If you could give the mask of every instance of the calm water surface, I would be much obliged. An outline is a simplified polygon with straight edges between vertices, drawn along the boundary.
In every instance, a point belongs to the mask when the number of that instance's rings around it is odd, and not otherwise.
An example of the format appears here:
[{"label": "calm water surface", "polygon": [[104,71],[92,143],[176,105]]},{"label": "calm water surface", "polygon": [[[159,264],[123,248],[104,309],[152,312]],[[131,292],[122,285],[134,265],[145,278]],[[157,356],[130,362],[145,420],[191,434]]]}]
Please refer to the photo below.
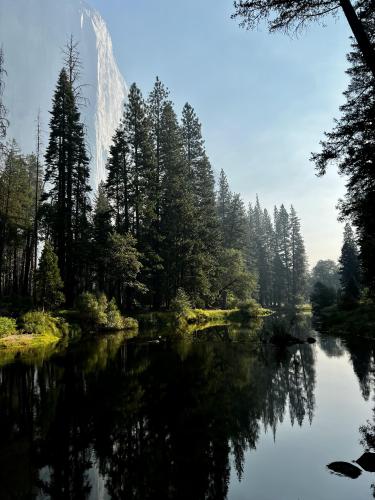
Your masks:
[{"label": "calm water surface", "polygon": [[[12,362],[0,368],[0,499],[149,499],[314,500],[367,500],[372,498],[375,475],[365,472],[356,480],[338,476],[327,471],[326,464],[338,460],[351,461],[359,458],[367,445],[363,425],[371,438],[373,430],[374,345],[365,341],[345,343],[339,339],[323,337],[315,344],[294,346],[282,352],[256,341],[260,330],[270,330],[275,319],[245,327],[227,326],[158,339],[160,332],[148,332],[128,341],[119,334],[83,343],[45,359]],[[294,333],[309,333],[309,320],[305,318],[291,326]]]}]

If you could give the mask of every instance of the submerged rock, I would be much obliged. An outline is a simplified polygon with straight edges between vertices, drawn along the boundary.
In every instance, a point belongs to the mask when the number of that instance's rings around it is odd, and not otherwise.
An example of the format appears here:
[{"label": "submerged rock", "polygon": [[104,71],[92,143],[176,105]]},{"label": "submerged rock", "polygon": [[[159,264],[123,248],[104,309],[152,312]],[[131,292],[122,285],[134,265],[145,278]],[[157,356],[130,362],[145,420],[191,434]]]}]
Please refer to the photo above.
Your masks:
[{"label": "submerged rock", "polygon": [[356,466],[349,462],[337,461],[338,462],[333,462],[327,465],[328,469],[337,474],[352,478],[353,479],[357,478],[361,475],[361,471],[359,467]]},{"label": "submerged rock", "polygon": [[367,452],[366,452],[355,462],[358,463],[365,471],[370,472],[375,472],[375,453]]},{"label": "submerged rock", "polygon": [[273,335],[270,340],[271,343],[279,347],[284,347],[291,346],[297,344],[302,344],[305,342],[304,341],[292,335],[288,334],[284,335]]}]

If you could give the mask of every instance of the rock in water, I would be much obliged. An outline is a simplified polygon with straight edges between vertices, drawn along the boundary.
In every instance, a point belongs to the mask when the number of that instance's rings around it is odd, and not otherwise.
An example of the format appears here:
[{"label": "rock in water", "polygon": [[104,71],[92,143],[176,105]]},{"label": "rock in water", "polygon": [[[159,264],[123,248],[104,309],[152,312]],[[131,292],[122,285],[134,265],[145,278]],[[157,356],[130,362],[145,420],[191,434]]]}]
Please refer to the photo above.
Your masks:
[{"label": "rock in water", "polygon": [[296,344],[302,344],[305,342],[304,341],[292,335],[288,334],[278,335],[280,334],[275,334],[271,337],[270,342],[278,347],[285,347],[292,346]]},{"label": "rock in water", "polygon": [[355,462],[358,463],[365,471],[370,472],[375,472],[375,453],[367,452],[366,452]]},{"label": "rock in water", "polygon": [[[120,121],[127,92],[127,87],[114,58],[111,38],[104,21],[99,13],[82,0],[0,0],[0,43],[3,47],[7,74],[5,81],[4,102],[9,112],[10,127],[8,133],[8,139],[15,138],[24,153],[35,151],[35,141],[36,120],[39,108],[41,113],[42,131],[48,132],[49,114],[52,103],[52,97],[63,62],[62,50],[72,34],[78,44],[82,65],[80,83],[84,85],[82,89],[83,97],[87,98],[87,104],[81,108],[81,117],[86,127],[88,148],[91,159],[91,184],[94,189],[105,176],[105,163],[113,134]],[[48,136],[46,132],[42,140],[45,147],[47,143]]]},{"label": "rock in water", "polygon": [[328,469],[337,474],[339,474],[353,479],[358,478],[361,474],[361,470],[356,466],[348,462],[338,461],[337,462],[333,462],[327,465]]},{"label": "rock in water", "polygon": [[308,337],[307,340],[308,343],[311,344],[316,342],[316,339],[312,337]]}]

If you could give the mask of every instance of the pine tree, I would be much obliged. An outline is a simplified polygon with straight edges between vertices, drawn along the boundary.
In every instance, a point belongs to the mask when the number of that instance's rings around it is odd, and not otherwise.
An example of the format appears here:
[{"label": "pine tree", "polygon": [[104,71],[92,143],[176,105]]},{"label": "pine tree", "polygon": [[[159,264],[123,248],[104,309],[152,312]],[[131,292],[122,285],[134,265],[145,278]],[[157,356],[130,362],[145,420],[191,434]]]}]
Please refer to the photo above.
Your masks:
[{"label": "pine tree", "polygon": [[109,201],[111,205],[114,217],[115,230],[120,233],[127,233],[131,227],[131,176],[130,167],[129,150],[127,142],[123,123],[121,123],[115,132],[109,154],[107,165],[107,169],[108,173],[106,183],[106,189]]},{"label": "pine tree", "polygon": [[251,203],[249,203],[247,213],[247,225],[248,223],[247,232],[246,259],[247,267],[255,276],[258,276],[257,250],[257,237],[255,221],[255,216],[254,209]]},{"label": "pine tree", "polygon": [[157,76],[153,89],[150,94],[147,103],[147,108],[150,125],[150,132],[153,145],[156,170],[156,176],[155,180],[156,184],[156,192],[155,209],[158,226],[160,225],[162,190],[162,180],[164,176],[161,154],[162,115],[166,104],[168,103],[169,91]]},{"label": "pine tree", "polygon": [[161,151],[162,133],[162,118],[164,109],[169,100],[169,91],[161,81],[157,77],[153,88],[149,95],[147,102],[147,111],[150,129],[150,135],[153,151],[154,169],[150,173],[147,191],[149,200],[153,203],[149,205],[151,209],[147,233],[147,237],[144,242],[144,247],[143,251],[145,255],[143,273],[143,280],[146,282],[149,289],[148,302],[156,308],[161,308],[162,295],[163,269],[161,254],[162,250],[161,225],[161,211],[163,196],[163,181],[165,173],[163,167]]},{"label": "pine tree", "polygon": [[90,210],[90,204],[88,196],[90,189],[88,182],[89,178],[89,163],[84,142],[84,132],[71,83],[66,72],[63,68],[60,73],[53,101],[50,125],[50,137],[45,157],[46,163],[45,182],[50,188],[44,195],[49,214],[47,223],[58,258],[61,275],[65,284],[65,293],[68,304],[71,304],[77,292],[83,285],[85,279],[87,260],[88,222],[88,214]]},{"label": "pine tree", "polygon": [[9,147],[5,159],[4,167],[0,174],[0,295],[29,296],[31,290],[33,253],[34,249],[33,240],[34,209],[36,180],[36,161],[34,155],[22,156],[14,140]]},{"label": "pine tree", "polygon": [[344,231],[344,239],[339,262],[340,264],[341,299],[343,306],[349,307],[357,302],[360,296],[360,269],[359,265],[358,252],[352,228],[349,224],[346,224]]},{"label": "pine tree", "polygon": [[195,225],[194,231],[195,237],[193,254],[194,258],[191,268],[191,282],[189,289],[195,303],[202,301],[202,305],[206,304],[211,294],[214,272],[219,250],[219,224],[216,210],[215,185],[213,171],[205,150],[201,130],[201,125],[193,109],[189,104],[185,104],[182,114],[182,124],[181,129],[185,162],[192,180],[192,191],[194,202],[195,213],[194,217]]},{"label": "pine tree", "polygon": [[2,46],[0,46],[0,156],[4,149],[4,140],[6,136],[7,130],[9,123],[7,117],[7,110],[3,103],[3,95],[5,86],[4,79],[6,75],[6,71],[4,67],[4,52]]},{"label": "pine tree", "polygon": [[98,291],[109,293],[109,285],[108,281],[109,269],[109,255],[110,239],[112,231],[111,214],[111,208],[107,197],[104,183],[103,182],[99,184],[98,191],[95,202],[93,217],[93,236],[91,260],[94,268],[95,284]]},{"label": "pine tree", "polygon": [[290,224],[288,212],[282,204],[279,210],[275,208],[274,215],[275,239],[275,251],[273,269],[275,302],[279,305],[291,303],[291,253],[290,230]]},{"label": "pine tree", "polygon": [[65,299],[63,292],[63,282],[60,274],[57,255],[54,252],[52,246],[49,241],[46,241],[42,252],[36,276],[36,286],[38,303],[44,308],[53,309],[57,307],[63,303]]},{"label": "pine tree", "polygon": [[80,80],[83,67],[78,47],[79,47],[79,42],[75,41],[75,40],[72,34],[68,40],[63,49],[64,66],[67,73],[68,79],[72,87],[73,91],[76,101],[79,105],[85,105],[88,101],[83,97],[82,92],[84,85],[80,84]]},{"label": "pine tree", "polygon": [[273,243],[273,231],[272,222],[267,211],[262,209],[257,195],[252,217],[253,216],[256,264],[258,276],[258,294],[259,302],[263,305],[268,306],[273,303],[273,283],[272,279]]},{"label": "pine tree", "polygon": [[188,284],[190,277],[190,269],[193,256],[194,238],[193,228],[195,227],[194,219],[195,213],[191,177],[185,160],[181,132],[172,106],[169,102],[164,109],[162,118],[161,153],[162,168],[165,173],[163,181],[163,197],[161,211],[161,233],[163,240],[162,254],[164,270],[164,280],[163,289],[165,296],[165,302],[168,307],[171,299],[176,296],[178,288],[182,288],[189,294]]},{"label": "pine tree", "polygon": [[264,270],[263,285],[265,301],[264,303],[270,306],[274,304],[273,273],[272,264],[273,264],[274,252],[274,230],[271,218],[266,208],[263,212],[262,222],[263,244],[263,262]]},{"label": "pine tree", "polygon": [[[125,134],[129,152],[131,179],[131,195],[132,223],[131,230],[138,243],[138,248],[142,255],[142,267],[141,280],[151,292],[153,284],[159,279],[159,274],[161,258],[158,246],[159,234],[159,222],[157,211],[160,200],[160,181],[158,169],[155,160],[150,119],[148,115],[148,109],[140,91],[134,83],[130,89],[127,106],[125,106],[124,121]],[[151,304],[157,301],[154,294],[150,293],[146,298]]]},{"label": "pine tree", "polygon": [[[357,45],[353,42],[353,50],[348,56],[350,67],[347,72],[350,78],[349,86],[344,94],[346,101],[340,108],[341,115],[333,130],[326,134],[326,139],[321,143],[322,151],[318,154],[313,154],[312,158],[320,175],[324,175],[328,166],[332,163],[338,165],[339,173],[348,179],[346,184],[347,190],[344,200],[339,204],[342,219],[350,221],[356,229],[360,250],[361,265],[363,270],[363,282],[375,297],[375,220],[374,216],[375,196],[375,171],[374,167],[375,147],[375,129],[374,125],[375,107],[375,77],[367,66]],[[361,11],[359,15],[371,40],[375,35],[375,12],[373,0],[366,0],[361,3]]]},{"label": "pine tree", "polygon": [[290,221],[290,235],[291,257],[291,296],[293,304],[301,303],[306,298],[307,274],[307,265],[305,247],[300,228],[300,221],[293,206],[291,206],[289,217]]},{"label": "pine tree", "polygon": [[145,287],[139,280],[142,264],[140,260],[141,256],[136,247],[136,239],[129,233],[122,235],[116,233],[110,234],[108,252],[109,250],[109,261],[108,265],[110,282],[109,294],[116,297],[117,304],[123,308],[131,309],[136,295],[144,293],[148,290]]},{"label": "pine tree", "polygon": [[[37,268],[38,254],[39,226],[41,214],[40,213],[40,204],[42,197],[43,186],[42,182],[43,172],[43,168],[41,162],[41,149],[42,145],[41,140],[41,125],[40,110],[37,117],[36,144],[35,161],[35,187],[34,210],[33,244],[34,248],[33,270],[33,274],[35,274]],[[36,279],[34,279],[33,288],[33,299],[36,300]]]},{"label": "pine tree", "polygon": [[230,238],[229,233],[230,229],[229,222],[229,214],[231,205],[232,195],[225,172],[221,169],[219,179],[219,184],[217,196],[217,210],[219,221],[220,228],[222,239],[222,243],[225,248],[230,248],[231,246]]},{"label": "pine tree", "polygon": [[129,153],[129,167],[131,175],[131,191],[130,195],[132,211],[132,225],[131,230],[135,237],[139,240],[143,239],[142,228],[146,231],[152,221],[155,217],[155,195],[154,191],[155,179],[155,166],[152,147],[150,124],[147,114],[146,106],[140,91],[136,84],[132,84],[128,97],[128,101],[125,107],[123,123],[125,132],[125,137]]},{"label": "pine tree", "polygon": [[231,198],[227,215],[227,221],[226,233],[227,245],[231,248],[239,250],[245,254],[246,253],[247,233],[248,228],[247,223],[246,211],[245,206],[240,194],[234,193]]}]

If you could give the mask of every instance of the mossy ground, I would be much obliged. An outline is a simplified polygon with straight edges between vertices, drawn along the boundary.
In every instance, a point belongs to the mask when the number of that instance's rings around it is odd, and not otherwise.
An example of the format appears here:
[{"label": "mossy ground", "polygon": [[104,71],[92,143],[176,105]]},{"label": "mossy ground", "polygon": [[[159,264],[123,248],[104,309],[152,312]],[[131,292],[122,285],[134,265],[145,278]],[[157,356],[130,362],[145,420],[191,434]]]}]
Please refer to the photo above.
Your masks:
[{"label": "mossy ground", "polygon": [[60,338],[50,334],[41,334],[43,335],[33,334],[29,335],[23,334],[11,335],[13,336],[4,337],[0,339],[0,365],[6,364],[12,361],[16,358],[20,358],[24,360],[31,359],[35,362],[35,359],[44,359],[50,355],[61,340]]}]

